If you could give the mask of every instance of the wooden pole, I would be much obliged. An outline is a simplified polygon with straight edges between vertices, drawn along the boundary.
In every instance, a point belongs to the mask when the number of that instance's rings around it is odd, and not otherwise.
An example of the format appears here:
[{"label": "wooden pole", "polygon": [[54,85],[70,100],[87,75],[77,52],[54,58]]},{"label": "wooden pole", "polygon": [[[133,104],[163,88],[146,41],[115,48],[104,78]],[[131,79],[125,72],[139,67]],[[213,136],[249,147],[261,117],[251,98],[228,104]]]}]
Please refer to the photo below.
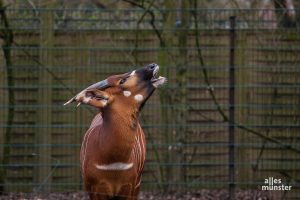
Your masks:
[{"label": "wooden pole", "polygon": [[[44,68],[40,68],[39,73],[39,77],[38,84],[39,82],[38,97],[38,103],[41,107],[38,111],[38,117],[37,122],[39,127],[36,133],[36,141],[39,146],[38,147],[37,162],[38,166],[36,168],[35,181],[38,185],[37,184],[38,191],[49,192],[51,188],[51,147],[48,145],[51,144],[51,126],[52,118],[51,116],[52,112],[51,108],[52,100],[52,87],[51,89],[52,80],[51,76]],[[54,41],[54,19],[53,14],[51,10],[42,10],[41,13],[40,41],[40,62],[43,63],[46,68],[50,69],[53,64],[53,56],[52,49]]]}]

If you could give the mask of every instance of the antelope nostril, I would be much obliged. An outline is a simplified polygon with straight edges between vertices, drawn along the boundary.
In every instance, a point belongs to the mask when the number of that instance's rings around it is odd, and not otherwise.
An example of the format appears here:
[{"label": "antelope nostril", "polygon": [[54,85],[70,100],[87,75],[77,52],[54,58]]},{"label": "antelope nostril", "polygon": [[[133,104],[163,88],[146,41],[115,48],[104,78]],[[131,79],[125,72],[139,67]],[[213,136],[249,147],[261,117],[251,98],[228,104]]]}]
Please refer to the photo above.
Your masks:
[{"label": "antelope nostril", "polygon": [[157,64],[153,63],[149,65],[149,67],[152,71],[153,70],[156,68]]}]

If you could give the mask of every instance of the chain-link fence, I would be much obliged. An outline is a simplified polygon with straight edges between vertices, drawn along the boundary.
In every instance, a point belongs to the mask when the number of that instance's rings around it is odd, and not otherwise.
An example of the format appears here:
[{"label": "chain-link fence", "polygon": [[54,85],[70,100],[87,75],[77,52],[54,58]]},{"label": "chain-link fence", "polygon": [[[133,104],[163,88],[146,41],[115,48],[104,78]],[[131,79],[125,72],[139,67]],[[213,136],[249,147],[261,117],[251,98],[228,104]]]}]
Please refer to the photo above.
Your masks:
[{"label": "chain-link fence", "polygon": [[[168,78],[168,83],[153,95],[142,112],[141,118],[147,141],[147,158],[142,185],[143,190],[172,190],[177,189],[188,190],[232,188],[251,189],[262,189],[266,179],[272,178],[281,179],[282,184],[292,186],[292,190],[279,190],[278,196],[299,198],[300,159],[299,133],[300,127],[300,40],[297,20],[293,23],[287,23],[285,17],[286,11],[278,10],[173,9],[169,10],[140,8],[136,9],[101,10],[95,9],[1,9],[1,48],[0,110],[1,164],[0,184],[3,191],[59,191],[82,190],[79,165],[79,150],[83,135],[97,111],[85,106],[76,109],[72,106],[63,107],[63,103],[83,88],[110,75],[128,71],[155,62],[161,66],[162,74]],[[236,16],[234,24],[230,24],[229,16]]]}]

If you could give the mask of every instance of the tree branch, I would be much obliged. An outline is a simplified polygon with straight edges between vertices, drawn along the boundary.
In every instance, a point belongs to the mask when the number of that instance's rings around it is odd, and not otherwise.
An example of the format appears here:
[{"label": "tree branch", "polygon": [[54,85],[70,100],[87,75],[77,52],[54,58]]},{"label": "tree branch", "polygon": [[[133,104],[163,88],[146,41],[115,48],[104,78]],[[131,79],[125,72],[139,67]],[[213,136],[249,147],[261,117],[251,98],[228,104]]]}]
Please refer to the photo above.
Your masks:
[{"label": "tree branch", "polygon": [[[202,54],[200,46],[199,37],[197,13],[196,12],[197,4],[197,0],[194,0],[194,10],[193,12],[195,20],[195,37],[198,55],[199,61],[202,67],[202,71],[206,85],[207,85],[209,93],[219,113],[223,118],[223,121],[226,122],[228,121],[228,117],[223,110],[217,100],[214,92],[209,79]],[[291,145],[283,143],[281,141],[271,137],[265,135],[259,132],[249,128],[242,124],[236,123],[235,121],[234,125],[238,128],[253,134],[257,136],[273,143],[277,144],[283,148],[293,151],[300,154],[300,150],[291,146]]]},{"label": "tree branch", "polygon": [[160,41],[161,46],[163,47],[167,46],[166,45],[162,37],[160,32],[156,26],[155,23],[155,19],[156,21],[155,15],[153,11],[149,9],[147,9],[142,5],[137,3],[137,2],[130,0],[122,0],[125,2],[129,3],[134,6],[141,8],[147,12],[150,16],[151,17],[150,24],[151,25],[153,29]]}]

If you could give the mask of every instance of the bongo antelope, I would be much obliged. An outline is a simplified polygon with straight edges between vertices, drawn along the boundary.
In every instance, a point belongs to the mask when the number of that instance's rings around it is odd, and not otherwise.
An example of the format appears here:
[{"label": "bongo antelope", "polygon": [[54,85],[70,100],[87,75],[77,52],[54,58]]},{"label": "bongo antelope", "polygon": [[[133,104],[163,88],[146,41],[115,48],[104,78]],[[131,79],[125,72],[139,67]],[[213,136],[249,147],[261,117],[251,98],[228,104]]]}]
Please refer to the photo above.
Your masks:
[{"label": "bongo antelope", "polygon": [[110,76],[104,80],[94,84],[88,87],[69,100],[65,105],[74,102],[86,104],[93,106],[101,110],[94,118],[83,139],[80,156],[81,168],[82,175],[86,189],[91,199],[101,199],[105,200],[112,199],[137,199],[141,181],[141,176],[144,166],[146,146],[144,133],[140,125],[138,117],[140,110],[157,87],[165,82],[166,78],[157,75],[160,67],[156,64],[151,64],[147,66],[124,74]]}]

